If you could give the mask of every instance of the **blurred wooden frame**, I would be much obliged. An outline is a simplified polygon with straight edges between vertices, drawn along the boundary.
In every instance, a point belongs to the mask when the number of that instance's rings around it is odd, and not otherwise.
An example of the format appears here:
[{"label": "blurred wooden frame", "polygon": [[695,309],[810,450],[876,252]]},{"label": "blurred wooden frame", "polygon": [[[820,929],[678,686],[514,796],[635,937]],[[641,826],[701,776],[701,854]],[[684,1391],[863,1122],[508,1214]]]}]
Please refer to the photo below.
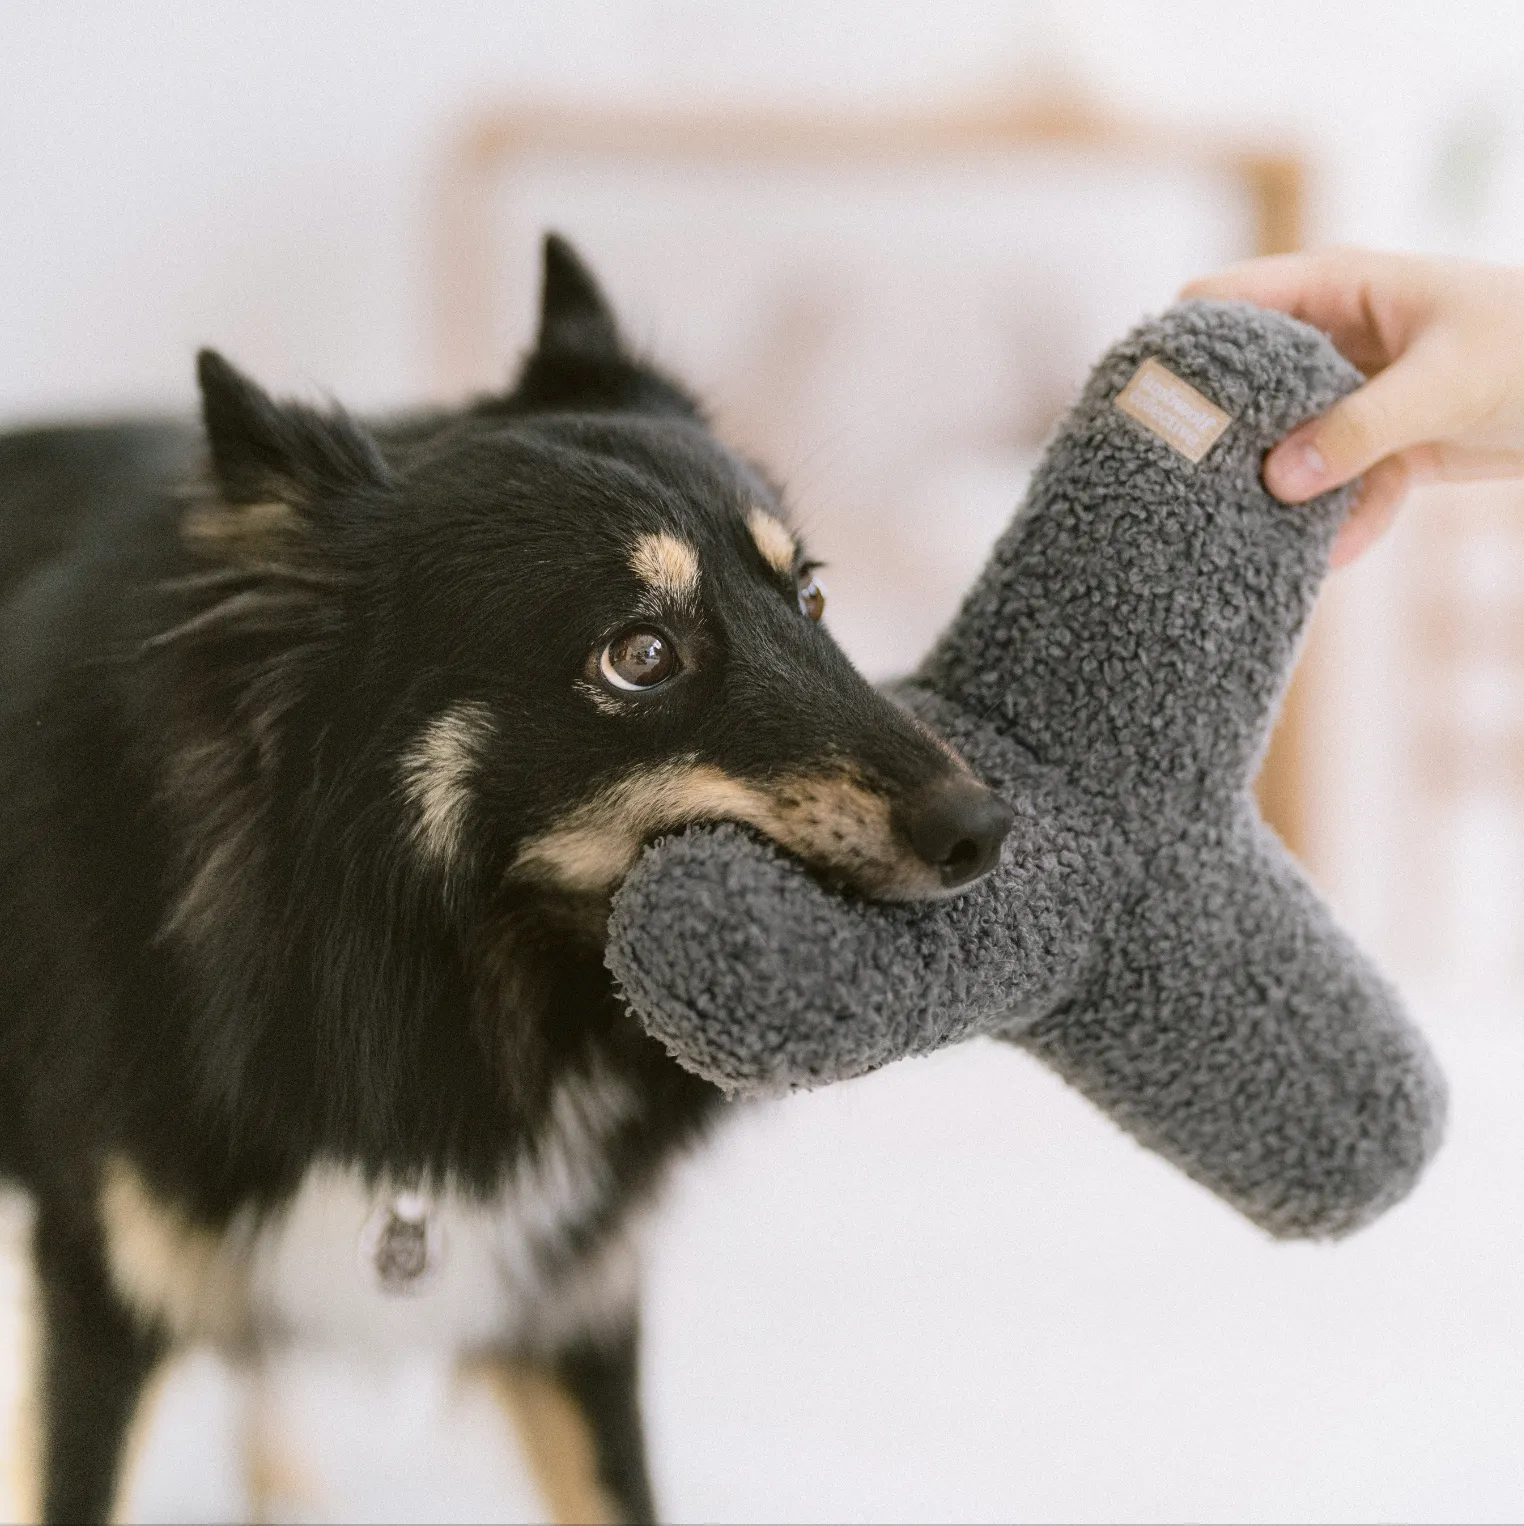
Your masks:
[{"label": "blurred wooden frame", "polygon": [[[556,155],[680,163],[917,164],[974,160],[1056,149],[1106,160],[1198,170],[1226,177],[1243,187],[1253,213],[1253,245],[1244,255],[1290,252],[1302,246],[1307,168],[1299,156],[1124,121],[1062,91],[1013,101],[939,112],[894,114],[757,111],[591,111],[528,108],[485,114],[467,125],[450,149],[437,206],[438,256],[436,382],[447,397],[495,376],[501,361],[493,346],[494,276],[499,268],[491,212],[494,187],[515,160]],[[1306,776],[1309,662],[1304,659],[1288,694],[1257,788],[1264,814],[1289,847],[1306,861],[1309,846]]]}]

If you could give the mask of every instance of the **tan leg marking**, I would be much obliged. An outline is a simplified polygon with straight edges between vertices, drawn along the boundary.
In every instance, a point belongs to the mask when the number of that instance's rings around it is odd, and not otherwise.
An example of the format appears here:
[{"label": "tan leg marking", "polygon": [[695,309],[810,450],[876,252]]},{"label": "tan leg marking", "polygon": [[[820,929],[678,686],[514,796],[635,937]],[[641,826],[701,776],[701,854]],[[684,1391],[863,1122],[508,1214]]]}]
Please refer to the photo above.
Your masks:
[{"label": "tan leg marking", "polygon": [[17,1256],[22,1278],[19,1303],[19,1391],[11,1422],[7,1474],[13,1514],[8,1518],[20,1523],[41,1522],[42,1513],[43,1445],[41,1392],[40,1303],[29,1255]]},{"label": "tan leg marking", "polygon": [[[16,1412],[10,1474],[13,1513],[5,1518],[22,1524],[42,1521],[45,1436],[41,1395],[41,1334],[35,1289],[28,1288],[21,1334],[22,1387]],[[162,1361],[142,1389],[123,1440],[116,1490],[110,1521],[120,1521],[130,1500],[132,1484],[172,1362]]]},{"label": "tan leg marking", "polygon": [[133,1480],[137,1473],[153,1427],[160,1401],[174,1365],[173,1357],[168,1357],[160,1362],[141,1390],[123,1441],[117,1475],[116,1494],[110,1518],[113,1523],[123,1522],[128,1518],[125,1513],[131,1501]]},{"label": "tan leg marking", "polygon": [[246,1412],[242,1438],[242,1458],[245,1487],[255,1526],[273,1521],[286,1521],[321,1515],[326,1502],[323,1490],[278,1424],[269,1391],[269,1377],[261,1370],[251,1375],[253,1388]]},{"label": "tan leg marking", "polygon": [[697,594],[700,570],[697,554],[691,545],[666,532],[642,535],[631,550],[629,563],[636,576],[661,598],[674,604],[690,603]]},{"label": "tan leg marking", "polygon": [[42,1454],[43,1440],[35,1392],[30,1387],[21,1394],[14,1419],[9,1465],[6,1471],[11,1513],[5,1518],[27,1526],[42,1521]]},{"label": "tan leg marking", "polygon": [[620,1515],[598,1480],[596,1445],[585,1417],[565,1389],[542,1371],[497,1359],[482,1359],[463,1369],[463,1376],[481,1379],[510,1417],[537,1485],[557,1526],[613,1526]]},{"label": "tan leg marking", "polygon": [[515,861],[516,870],[544,874],[569,889],[584,893],[607,893],[621,881],[650,837],[695,821],[730,820],[750,824],[821,871],[843,877],[860,890],[888,899],[922,899],[943,893],[938,875],[899,838],[891,823],[889,801],[846,773],[789,776],[761,785],[741,781],[710,765],[681,762],[637,771],[566,814],[557,825],[524,844]]},{"label": "tan leg marking", "polygon": [[754,507],[748,512],[747,523],[752,537],[764,559],[778,572],[788,576],[793,570],[798,548],[795,537],[775,516],[759,507]]}]

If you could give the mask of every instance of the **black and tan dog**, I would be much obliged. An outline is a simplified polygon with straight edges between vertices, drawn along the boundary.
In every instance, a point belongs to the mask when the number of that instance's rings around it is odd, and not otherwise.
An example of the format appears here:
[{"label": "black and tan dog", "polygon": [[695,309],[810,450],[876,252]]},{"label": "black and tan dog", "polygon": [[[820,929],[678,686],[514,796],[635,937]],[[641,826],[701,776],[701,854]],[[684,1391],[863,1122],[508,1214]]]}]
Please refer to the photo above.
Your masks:
[{"label": "black and tan dog", "polygon": [[540,339],[510,394],[377,428],[273,400],[212,352],[200,357],[205,431],[150,425],[39,430],[0,438],[0,1169],[33,1197],[39,1322],[35,1402],[41,1507],[49,1521],[97,1520],[111,1510],[125,1435],[146,1379],[175,1346],[204,1339],[250,1359],[286,1341],[428,1341],[496,1371],[517,1399],[553,1512],[639,1520],[652,1515],[639,1428],[631,1227],[675,1151],[697,1136],[721,1100],[650,1041],[621,1006],[601,959],[608,900],[645,841],[696,819],[734,818],[768,835],[849,892],[906,900],[946,894],[992,867],[1010,815],[947,750],[865,684],[817,622],[824,598],[770,482],[716,442],[687,394],[626,351],[598,289],[566,245],[548,240]]}]

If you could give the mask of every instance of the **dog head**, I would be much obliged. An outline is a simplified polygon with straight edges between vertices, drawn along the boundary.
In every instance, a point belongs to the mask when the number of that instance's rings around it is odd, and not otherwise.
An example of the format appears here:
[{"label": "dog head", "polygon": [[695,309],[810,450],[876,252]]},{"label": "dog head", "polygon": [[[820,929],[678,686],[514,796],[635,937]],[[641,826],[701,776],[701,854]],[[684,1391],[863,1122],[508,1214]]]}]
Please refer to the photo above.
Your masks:
[{"label": "dog head", "polygon": [[735,819],[774,839],[831,883],[877,899],[914,900],[949,895],[994,865],[1012,816],[948,748],[864,681],[820,624],[825,593],[777,490],[762,473],[718,443],[684,389],[631,354],[598,287],[564,241],[547,239],[540,336],[512,392],[455,415],[370,431],[344,417],[276,404],[214,354],[201,358],[206,420],[220,496],[194,533],[238,548],[237,556],[329,581],[326,670],[338,680],[313,747],[347,748],[387,781],[408,851],[425,872],[451,880],[491,879],[606,901],[648,840],[697,820]]}]

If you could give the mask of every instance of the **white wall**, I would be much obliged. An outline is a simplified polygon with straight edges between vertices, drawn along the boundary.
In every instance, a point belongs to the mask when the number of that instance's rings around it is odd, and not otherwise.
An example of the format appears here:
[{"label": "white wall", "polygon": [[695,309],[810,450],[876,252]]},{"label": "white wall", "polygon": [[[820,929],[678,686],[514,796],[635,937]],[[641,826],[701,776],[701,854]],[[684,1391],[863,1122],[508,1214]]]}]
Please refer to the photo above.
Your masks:
[{"label": "white wall", "polygon": [[928,99],[1006,88],[1056,64],[1107,98],[1154,117],[1288,133],[1310,145],[1323,166],[1315,223],[1322,236],[1401,244],[1434,231],[1425,201],[1443,131],[1510,110],[1524,53],[1524,21],[1511,6],[1405,3],[1372,8],[1354,4],[1015,4],[976,0],[937,4],[700,3],[696,0],[564,0],[561,4],[229,3],[80,4],[11,0],[0,13],[0,415],[190,399],[188,352],[212,340],[279,381],[313,380],[364,406],[413,398],[426,386],[428,343],[428,166],[451,124],[469,103],[528,95],[573,100]]},{"label": "white wall", "polygon": [[[656,1470],[669,1511],[678,1518],[1517,1519],[1524,1511],[1524,1329],[1514,1271],[1524,1257],[1519,1090],[1524,1034],[1508,990],[1466,1007],[1443,982],[1424,1007],[1456,1087],[1453,1142],[1416,1199],[1351,1245],[1333,1251],[1269,1246],[1018,1056],[981,1045],[753,1115],[684,1172],[659,1233],[651,1287],[649,1398]],[[274,384],[325,388],[362,408],[417,398],[430,376],[429,171],[452,125],[471,103],[526,96],[585,101],[942,99],[1017,84],[1057,65],[1139,114],[1299,140],[1318,164],[1313,233],[1323,239],[1454,247],[1521,259],[1524,10],[1512,4],[1114,3],[601,3],[45,4],[11,0],[0,12],[0,418],[144,406],[189,407],[191,351],[213,341]],[[201,1373],[156,1443],[139,1506],[162,1515],[237,1507],[217,1466],[196,1489],[213,1381]],[[1332,831],[1368,872],[1342,885],[1347,907],[1380,938],[1381,883],[1400,873],[1381,812],[1340,809]],[[382,1462],[426,1466],[384,1418],[371,1425],[379,1466],[353,1511],[401,1510]],[[1328,766],[1346,801],[1359,796],[1377,740],[1350,722]],[[492,1507],[454,1460],[434,1499],[442,1515]],[[1385,607],[1378,561],[1344,600],[1346,629]],[[1350,671],[1381,675],[1381,662],[1354,631]]]},{"label": "white wall", "polygon": [[680,4],[298,4],[8,5],[0,15],[0,174],[5,214],[0,223],[0,411],[17,415],[58,408],[190,399],[188,353],[211,339],[278,380],[318,379],[359,406],[415,398],[426,382],[428,164],[449,128],[469,103],[522,94],[600,101],[698,95],[923,93],[985,73],[991,44],[1004,54],[1026,25],[1009,7],[973,6],[968,29],[948,26],[933,9],[884,24],[879,6],[756,8]]}]

